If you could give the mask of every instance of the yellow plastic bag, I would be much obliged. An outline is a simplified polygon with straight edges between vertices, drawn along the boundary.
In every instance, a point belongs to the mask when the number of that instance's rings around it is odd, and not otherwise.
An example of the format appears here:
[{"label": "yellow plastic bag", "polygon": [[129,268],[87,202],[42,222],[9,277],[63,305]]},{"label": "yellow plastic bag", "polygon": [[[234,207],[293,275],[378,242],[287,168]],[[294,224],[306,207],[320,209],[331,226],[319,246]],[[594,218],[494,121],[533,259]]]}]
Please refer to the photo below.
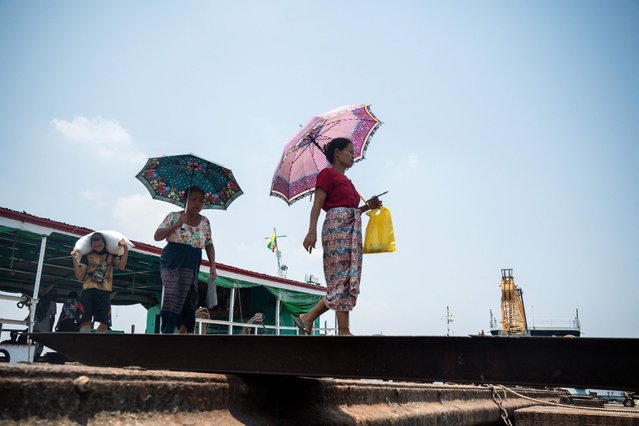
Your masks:
[{"label": "yellow plastic bag", "polygon": [[390,210],[382,206],[380,209],[374,209],[366,213],[369,217],[369,221],[366,229],[365,238],[363,249],[363,253],[375,253],[394,252],[396,249],[394,233]]}]

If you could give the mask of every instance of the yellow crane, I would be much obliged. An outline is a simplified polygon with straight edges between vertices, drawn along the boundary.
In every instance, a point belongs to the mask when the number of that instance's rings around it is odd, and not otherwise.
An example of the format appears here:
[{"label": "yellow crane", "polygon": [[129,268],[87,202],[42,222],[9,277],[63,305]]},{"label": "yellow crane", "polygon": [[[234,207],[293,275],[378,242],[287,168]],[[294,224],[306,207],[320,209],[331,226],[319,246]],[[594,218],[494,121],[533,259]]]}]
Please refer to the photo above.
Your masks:
[{"label": "yellow crane", "polygon": [[501,306],[502,330],[503,334],[510,335],[528,335],[527,323],[523,299],[523,292],[515,283],[514,278],[512,273],[512,269],[501,269],[502,277],[500,286],[502,291]]}]

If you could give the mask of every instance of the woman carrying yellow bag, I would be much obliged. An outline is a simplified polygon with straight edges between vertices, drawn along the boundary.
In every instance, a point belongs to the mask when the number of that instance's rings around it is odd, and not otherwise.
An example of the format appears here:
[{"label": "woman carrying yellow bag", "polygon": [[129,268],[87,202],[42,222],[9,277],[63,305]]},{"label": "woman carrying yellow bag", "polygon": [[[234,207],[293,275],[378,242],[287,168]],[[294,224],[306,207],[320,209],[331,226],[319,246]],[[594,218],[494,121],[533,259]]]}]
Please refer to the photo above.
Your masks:
[{"label": "woman carrying yellow bag", "polygon": [[322,229],[322,239],[324,271],[328,294],[309,312],[294,318],[297,325],[304,333],[310,334],[314,320],[330,309],[336,311],[338,327],[338,335],[351,335],[349,327],[349,313],[355,306],[359,292],[361,274],[362,250],[361,213],[373,208],[381,208],[382,202],[377,198],[372,198],[368,203],[358,207],[360,197],[353,184],[345,175],[345,171],[353,165],[353,145],[350,140],[343,138],[336,138],[327,145],[324,151],[329,162],[333,165],[321,171],[317,178],[314,203],[311,212],[309,230],[303,244],[305,249],[310,253],[315,246],[317,239],[317,224],[321,208],[326,211],[326,216]]}]

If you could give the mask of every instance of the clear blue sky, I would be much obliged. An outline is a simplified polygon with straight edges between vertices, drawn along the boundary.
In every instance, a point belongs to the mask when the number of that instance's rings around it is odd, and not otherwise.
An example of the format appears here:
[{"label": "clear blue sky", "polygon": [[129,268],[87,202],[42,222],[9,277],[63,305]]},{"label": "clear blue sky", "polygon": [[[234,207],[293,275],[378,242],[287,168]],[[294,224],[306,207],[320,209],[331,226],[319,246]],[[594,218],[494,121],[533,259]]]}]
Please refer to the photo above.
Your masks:
[{"label": "clear blue sky", "polygon": [[361,193],[368,195],[390,190],[384,201],[393,213],[398,252],[365,256],[360,300],[351,318],[355,334],[434,335],[446,333],[446,305],[455,317],[450,330],[457,336],[488,330],[489,310],[499,315],[501,268],[513,268],[517,284],[523,288],[529,319],[572,318],[578,307],[585,336],[639,337],[639,167],[639,5],[636,1],[486,2],[360,1],[227,1],[49,2],[0,0],[0,136],[2,156],[0,206],[94,229],[118,229],[132,239],[152,243],[153,231],[173,206],[152,200],[135,175],[149,156],[192,152],[232,168],[245,193],[225,211],[206,211],[212,223],[219,263],[275,275],[277,262],[265,243],[273,227],[288,236],[279,242],[291,279],[302,280],[309,272],[323,279],[320,250],[309,256],[302,248],[311,206],[306,198],[290,207],[269,195],[270,180],[287,138],[310,117],[349,103],[367,103],[384,123],[371,142],[366,158],[347,173]]}]

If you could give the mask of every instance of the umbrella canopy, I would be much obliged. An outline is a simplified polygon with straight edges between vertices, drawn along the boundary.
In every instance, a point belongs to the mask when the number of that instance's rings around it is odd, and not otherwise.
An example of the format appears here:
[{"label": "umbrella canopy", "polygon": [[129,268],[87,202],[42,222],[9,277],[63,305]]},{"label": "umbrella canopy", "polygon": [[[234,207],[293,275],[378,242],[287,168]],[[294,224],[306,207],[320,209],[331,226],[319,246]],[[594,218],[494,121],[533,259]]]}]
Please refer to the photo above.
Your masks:
[{"label": "umbrella canopy", "polygon": [[190,186],[196,186],[202,189],[204,193],[204,209],[225,209],[238,197],[243,194],[231,170],[215,163],[203,159],[191,154],[168,156],[150,158],[142,169],[136,176],[146,187],[154,198],[174,204],[184,208],[184,194]]},{"label": "umbrella canopy", "polygon": [[289,205],[314,191],[318,173],[330,165],[323,152],[323,148],[335,138],[342,137],[350,139],[354,146],[354,162],[363,159],[370,139],[382,123],[372,113],[369,106],[361,104],[344,106],[310,119],[303,128],[290,138],[285,147],[283,154],[274,174],[270,194],[281,198],[286,201]]}]

